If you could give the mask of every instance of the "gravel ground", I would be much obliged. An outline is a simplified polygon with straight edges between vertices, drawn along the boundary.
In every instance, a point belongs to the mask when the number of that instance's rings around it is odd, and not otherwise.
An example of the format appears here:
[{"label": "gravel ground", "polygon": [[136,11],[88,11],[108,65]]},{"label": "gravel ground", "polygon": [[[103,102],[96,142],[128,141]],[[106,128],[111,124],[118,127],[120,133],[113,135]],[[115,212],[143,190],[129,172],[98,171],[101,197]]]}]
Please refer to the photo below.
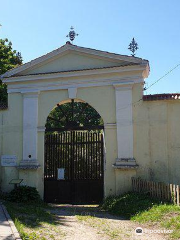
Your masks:
[{"label": "gravel ground", "polygon": [[96,206],[86,206],[80,205],[82,206],[70,205],[55,205],[54,203],[51,212],[55,215],[57,222],[61,223],[59,224],[60,228],[63,233],[63,240],[113,240],[111,239],[117,240],[126,239],[151,240],[149,239],[156,240],[163,240],[168,239],[168,234],[146,233],[141,234],[143,235],[137,235],[134,230],[138,227],[142,227],[143,231],[152,230],[159,230],[159,227],[139,224],[122,218],[116,217],[105,212],[100,211],[100,209]]}]

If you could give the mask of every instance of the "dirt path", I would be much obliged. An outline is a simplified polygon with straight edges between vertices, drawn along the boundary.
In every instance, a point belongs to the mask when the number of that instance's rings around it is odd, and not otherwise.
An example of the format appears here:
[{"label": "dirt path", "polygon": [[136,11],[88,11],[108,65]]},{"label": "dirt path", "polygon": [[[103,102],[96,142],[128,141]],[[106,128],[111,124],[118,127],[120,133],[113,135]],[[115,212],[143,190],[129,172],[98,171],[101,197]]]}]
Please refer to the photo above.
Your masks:
[{"label": "dirt path", "polygon": [[63,233],[63,240],[110,240],[114,239],[115,240],[128,239],[132,240],[136,239],[141,240],[163,240],[168,239],[166,235],[154,233],[144,233],[140,236],[135,233],[135,229],[138,227],[142,227],[144,231],[148,230],[159,229],[158,227],[150,228],[146,225],[138,224],[128,220],[113,216],[105,212],[100,211],[100,209],[96,206],[92,206],[58,205],[54,205],[51,211],[54,215],[56,219],[60,224],[60,228]]}]

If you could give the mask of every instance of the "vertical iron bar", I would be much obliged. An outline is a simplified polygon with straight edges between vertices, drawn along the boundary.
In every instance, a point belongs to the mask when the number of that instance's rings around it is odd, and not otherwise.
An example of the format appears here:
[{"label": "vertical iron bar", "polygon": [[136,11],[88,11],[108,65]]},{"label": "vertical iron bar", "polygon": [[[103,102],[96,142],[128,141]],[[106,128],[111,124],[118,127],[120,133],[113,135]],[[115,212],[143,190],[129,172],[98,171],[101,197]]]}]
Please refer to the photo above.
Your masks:
[{"label": "vertical iron bar", "polygon": [[75,192],[73,191],[75,191],[74,187],[75,187],[74,183],[75,185],[74,180],[74,149],[75,137],[75,133],[76,132],[72,131],[72,143],[71,148],[72,146],[72,152],[71,152],[72,154],[71,157],[72,155],[71,160],[72,165],[71,163],[72,173],[72,199],[74,202],[75,198]]},{"label": "vertical iron bar", "polygon": [[95,171],[96,173],[95,178],[98,179],[98,141],[97,143],[98,139],[98,134],[96,131],[95,136],[95,167],[96,165],[95,169],[96,167]]},{"label": "vertical iron bar", "polygon": [[74,99],[71,100],[72,104],[72,121],[74,121]]},{"label": "vertical iron bar", "polygon": [[77,151],[77,179],[81,178],[80,177],[79,167],[80,153],[80,144],[81,140],[79,131],[77,136],[78,140]]},{"label": "vertical iron bar", "polygon": [[86,132],[86,141],[85,139],[86,143],[85,146],[86,154],[85,158],[86,168],[86,179],[88,179],[88,142],[87,144],[88,140],[88,132]]},{"label": "vertical iron bar", "polygon": [[67,143],[66,145],[67,141],[67,130],[65,133],[65,138],[63,143],[64,147],[64,161],[63,159],[64,163],[63,161],[64,167],[66,170],[68,168],[67,155]]},{"label": "vertical iron bar", "polygon": [[80,151],[79,166],[79,173],[80,177],[78,178],[82,179],[83,177],[83,170],[82,172],[83,168],[83,153],[82,152],[83,148],[82,150],[83,144],[83,135],[81,130],[80,135]]},{"label": "vertical iron bar", "polygon": [[101,177],[103,180],[104,176],[104,163],[103,165],[104,161],[104,142],[103,135],[101,132]]},{"label": "vertical iron bar", "polygon": [[52,178],[51,169],[51,163],[52,159],[51,152],[51,133],[49,136],[49,141],[50,139],[49,144],[49,151],[50,157],[49,168],[49,172],[50,178]]},{"label": "vertical iron bar", "polygon": [[92,131],[92,136],[91,147],[92,151],[91,156],[92,154],[91,161],[91,179],[95,178],[94,177],[94,134]]},{"label": "vertical iron bar", "polygon": [[87,177],[89,180],[90,176],[90,163],[89,165],[90,159],[89,161],[90,157],[90,152],[89,148],[90,144],[90,133],[91,132],[87,131]]},{"label": "vertical iron bar", "polygon": [[68,180],[70,180],[70,155],[69,157],[70,151],[69,152],[70,144],[70,139],[69,132],[67,132],[67,169],[65,169],[66,175]]},{"label": "vertical iron bar", "polygon": [[62,157],[61,164],[64,165],[65,170],[66,169],[65,162],[65,144],[64,146],[65,140],[65,132],[63,132],[62,137]]},{"label": "vertical iron bar", "polygon": [[78,172],[77,168],[78,160],[78,133],[79,132],[75,131],[75,160],[74,158],[75,166],[74,172],[75,176],[75,179],[79,178],[78,177]]},{"label": "vertical iron bar", "polygon": [[97,132],[97,179],[100,179],[100,134],[101,133]]},{"label": "vertical iron bar", "polygon": [[98,141],[99,139],[98,143],[99,141],[98,146],[98,155],[99,169],[99,180],[101,177],[101,133],[98,133]]},{"label": "vertical iron bar", "polygon": [[102,166],[101,161],[101,133],[98,133],[99,138],[98,136],[99,140],[98,147],[98,155],[99,169],[99,180],[101,177],[101,164]]},{"label": "vertical iron bar", "polygon": [[55,150],[56,152],[55,145],[55,134],[53,134],[53,179],[55,179],[55,171],[54,173],[55,165]]},{"label": "vertical iron bar", "polygon": [[[60,144],[59,145],[60,149],[59,154],[60,152],[59,156],[58,167],[59,169],[60,167],[62,164],[61,165],[62,159],[62,147],[63,149],[62,144],[62,133],[61,131],[59,138],[60,136]],[[63,166],[64,168],[64,165]]]},{"label": "vertical iron bar", "polygon": [[93,171],[92,164],[92,160],[93,156],[92,158],[93,153],[93,149],[92,144],[93,140],[92,131],[91,134],[91,143],[90,141],[91,147],[91,159],[90,157],[91,165],[91,180],[92,178]]},{"label": "vertical iron bar", "polygon": [[45,160],[44,165],[44,177],[47,178],[47,137],[45,133],[44,138],[45,147],[44,145],[45,150],[44,157]]},{"label": "vertical iron bar", "polygon": [[82,158],[82,164],[81,173],[82,179],[85,179],[85,163],[84,159],[85,161],[84,156],[84,144],[85,134],[83,130],[82,135],[82,155],[81,160]]},{"label": "vertical iron bar", "polygon": [[57,135],[59,134],[55,134],[55,158],[54,171],[54,178],[57,179]]},{"label": "vertical iron bar", "polygon": [[48,179],[50,176],[50,163],[51,159],[50,152],[50,134],[48,137]]}]

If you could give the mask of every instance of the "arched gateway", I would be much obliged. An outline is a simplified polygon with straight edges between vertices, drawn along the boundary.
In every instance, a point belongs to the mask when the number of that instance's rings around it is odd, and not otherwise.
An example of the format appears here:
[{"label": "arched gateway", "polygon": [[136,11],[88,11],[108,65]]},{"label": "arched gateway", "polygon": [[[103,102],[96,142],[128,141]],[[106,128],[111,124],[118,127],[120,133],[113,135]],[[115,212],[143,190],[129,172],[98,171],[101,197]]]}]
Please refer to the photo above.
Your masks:
[{"label": "arched gateway", "polygon": [[[11,179],[23,179],[23,183],[37,188],[39,192],[47,201],[72,202],[94,202],[110,195],[114,195],[129,191],[131,187],[131,177],[144,172],[146,168],[138,168],[139,163],[144,166],[144,156],[139,148],[144,151],[142,145],[138,143],[143,141],[140,128],[141,124],[138,117],[147,115],[142,112],[144,108],[140,108],[143,91],[144,79],[148,76],[149,70],[148,61],[137,57],[127,56],[76,46],[68,42],[65,45],[47,54],[8,72],[1,76],[2,80],[8,87],[8,110],[0,112],[0,155],[10,156],[10,166],[5,162],[0,169],[0,174],[2,181],[1,187],[3,191],[9,191],[13,188],[9,183]],[[87,106],[92,106],[94,116],[88,116],[88,110]],[[103,160],[103,140],[105,144],[104,161]],[[53,110],[55,105],[57,111]],[[104,140],[102,136],[104,131]]]},{"label": "arched gateway", "polygon": [[47,119],[45,135],[45,154],[44,177],[44,195],[45,201],[63,203],[97,203],[103,200],[104,180],[104,145],[103,128],[104,130],[103,120],[96,110],[89,106],[89,104],[77,100],[71,99],[71,101],[61,105],[57,103],[57,107],[52,110]]}]

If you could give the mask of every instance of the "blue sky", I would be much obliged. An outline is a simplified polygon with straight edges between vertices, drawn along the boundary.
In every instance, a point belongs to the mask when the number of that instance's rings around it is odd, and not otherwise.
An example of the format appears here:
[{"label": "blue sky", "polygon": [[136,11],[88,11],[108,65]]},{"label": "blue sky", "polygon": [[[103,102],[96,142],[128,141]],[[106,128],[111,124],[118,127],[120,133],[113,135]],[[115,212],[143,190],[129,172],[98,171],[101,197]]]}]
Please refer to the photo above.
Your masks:
[{"label": "blue sky", "polygon": [[[150,60],[151,73],[149,77],[146,81],[149,85],[155,81],[180,62],[180,0],[145,0],[128,0],[124,1],[120,0],[42,0],[0,0],[0,23],[2,26],[0,29],[0,38],[7,38],[12,41],[14,49],[21,52],[25,63],[29,61],[65,44],[67,40],[66,36],[72,24],[79,35],[74,42],[76,45],[129,55],[128,45],[134,36],[139,45],[139,49],[136,56]],[[180,67],[179,67],[146,92],[148,93],[157,93],[180,92]]]}]

